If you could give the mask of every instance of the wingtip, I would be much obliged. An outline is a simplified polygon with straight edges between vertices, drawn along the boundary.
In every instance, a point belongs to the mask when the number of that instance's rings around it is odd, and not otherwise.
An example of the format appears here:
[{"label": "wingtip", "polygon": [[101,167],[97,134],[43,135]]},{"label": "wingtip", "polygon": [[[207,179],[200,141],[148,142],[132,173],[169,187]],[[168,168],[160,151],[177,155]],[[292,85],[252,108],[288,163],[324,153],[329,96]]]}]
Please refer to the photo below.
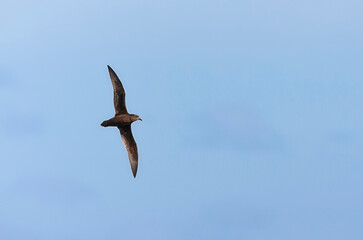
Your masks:
[{"label": "wingtip", "polygon": [[133,177],[136,178],[138,165],[137,162],[132,164],[131,163],[132,174],[133,172]]},{"label": "wingtip", "polygon": [[111,79],[113,78],[111,77],[116,77],[117,79],[117,76],[114,70],[108,65],[107,64],[109,74],[110,74]]},{"label": "wingtip", "polygon": [[132,169],[133,177],[136,178],[137,170],[138,169]]}]

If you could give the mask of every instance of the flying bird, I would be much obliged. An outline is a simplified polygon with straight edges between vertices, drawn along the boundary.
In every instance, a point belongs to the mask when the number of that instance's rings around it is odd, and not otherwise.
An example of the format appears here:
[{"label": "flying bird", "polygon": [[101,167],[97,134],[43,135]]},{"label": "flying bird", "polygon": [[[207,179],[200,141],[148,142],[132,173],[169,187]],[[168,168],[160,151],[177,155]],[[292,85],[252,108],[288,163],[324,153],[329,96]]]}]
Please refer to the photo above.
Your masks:
[{"label": "flying bird", "polygon": [[132,134],[131,127],[132,123],[138,120],[142,120],[138,115],[134,114],[129,114],[126,107],[125,100],[125,92],[121,82],[116,74],[111,67],[107,65],[113,88],[114,96],[114,100],[115,116],[108,120],[102,122],[100,126],[107,127],[112,126],[118,128],[120,132],[122,140],[127,150],[132,172],[135,179],[137,171],[138,165],[138,154],[137,145]]}]

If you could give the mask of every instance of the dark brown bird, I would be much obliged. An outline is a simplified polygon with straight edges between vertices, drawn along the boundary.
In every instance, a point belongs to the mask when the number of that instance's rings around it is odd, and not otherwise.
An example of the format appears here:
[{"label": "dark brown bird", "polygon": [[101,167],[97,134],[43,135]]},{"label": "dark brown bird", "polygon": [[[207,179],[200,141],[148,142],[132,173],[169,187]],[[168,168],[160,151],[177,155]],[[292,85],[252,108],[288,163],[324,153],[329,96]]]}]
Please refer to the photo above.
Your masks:
[{"label": "dark brown bird", "polygon": [[138,166],[138,154],[137,145],[133,137],[131,129],[131,124],[138,120],[142,120],[138,115],[134,114],[129,114],[126,107],[125,100],[125,92],[123,87],[118,77],[111,67],[107,65],[110,77],[112,82],[114,93],[114,100],[115,116],[112,118],[103,122],[102,122],[101,126],[105,127],[112,126],[117,127],[121,134],[122,140],[126,148],[134,177],[136,177],[137,170]]}]

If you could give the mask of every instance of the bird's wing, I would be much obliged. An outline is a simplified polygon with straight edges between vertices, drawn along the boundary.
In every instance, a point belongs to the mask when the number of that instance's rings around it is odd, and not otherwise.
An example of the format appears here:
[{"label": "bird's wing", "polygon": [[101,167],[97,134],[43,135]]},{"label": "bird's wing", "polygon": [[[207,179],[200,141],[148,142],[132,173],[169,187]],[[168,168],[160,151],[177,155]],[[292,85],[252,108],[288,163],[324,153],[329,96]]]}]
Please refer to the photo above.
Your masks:
[{"label": "bird's wing", "polygon": [[138,154],[137,145],[133,137],[131,129],[131,125],[127,125],[127,126],[118,127],[120,131],[122,139],[128,153],[128,155],[131,167],[133,174],[134,177],[136,177],[137,170],[138,164]]},{"label": "bird's wing", "polygon": [[116,74],[113,70],[109,65],[107,65],[110,77],[112,82],[114,93],[114,104],[116,115],[128,113],[127,110],[125,100],[125,92],[121,82]]}]

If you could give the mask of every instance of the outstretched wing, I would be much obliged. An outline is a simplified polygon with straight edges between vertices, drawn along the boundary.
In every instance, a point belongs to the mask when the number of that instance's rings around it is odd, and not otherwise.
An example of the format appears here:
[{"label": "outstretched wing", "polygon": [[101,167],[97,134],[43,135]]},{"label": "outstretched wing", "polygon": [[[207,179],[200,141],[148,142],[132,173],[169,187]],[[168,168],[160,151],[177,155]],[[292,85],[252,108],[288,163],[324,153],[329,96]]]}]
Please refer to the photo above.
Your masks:
[{"label": "outstretched wing", "polygon": [[133,174],[134,177],[136,177],[137,170],[138,164],[138,154],[137,145],[133,137],[131,129],[131,125],[126,125],[128,126],[118,127],[120,131],[122,139],[128,153],[128,155],[131,167]]},{"label": "outstretched wing", "polygon": [[118,77],[111,67],[108,65],[107,65],[110,77],[112,82],[114,93],[114,104],[116,115],[128,113],[127,110],[125,102],[125,92],[121,82],[120,81]]}]

